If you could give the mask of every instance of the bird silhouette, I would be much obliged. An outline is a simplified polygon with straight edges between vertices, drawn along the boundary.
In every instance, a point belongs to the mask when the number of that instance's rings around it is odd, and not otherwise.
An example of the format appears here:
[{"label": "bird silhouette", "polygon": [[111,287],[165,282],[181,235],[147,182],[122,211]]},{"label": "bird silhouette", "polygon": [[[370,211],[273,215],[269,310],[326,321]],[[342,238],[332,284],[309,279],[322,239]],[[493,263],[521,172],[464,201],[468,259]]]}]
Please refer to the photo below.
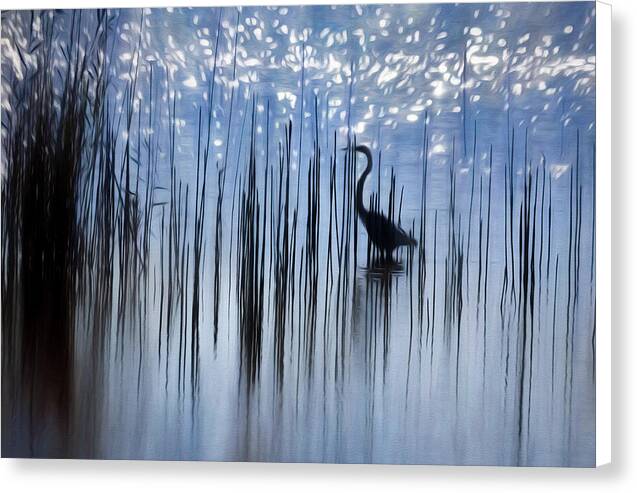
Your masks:
[{"label": "bird silhouette", "polygon": [[368,234],[369,239],[382,253],[384,261],[391,261],[393,251],[397,248],[403,246],[415,247],[417,244],[416,240],[385,216],[378,212],[367,210],[364,205],[363,198],[363,193],[365,182],[372,169],[373,165],[372,157],[370,149],[365,145],[356,145],[355,150],[365,155],[367,160],[367,166],[358,180],[356,191],[356,211]]}]

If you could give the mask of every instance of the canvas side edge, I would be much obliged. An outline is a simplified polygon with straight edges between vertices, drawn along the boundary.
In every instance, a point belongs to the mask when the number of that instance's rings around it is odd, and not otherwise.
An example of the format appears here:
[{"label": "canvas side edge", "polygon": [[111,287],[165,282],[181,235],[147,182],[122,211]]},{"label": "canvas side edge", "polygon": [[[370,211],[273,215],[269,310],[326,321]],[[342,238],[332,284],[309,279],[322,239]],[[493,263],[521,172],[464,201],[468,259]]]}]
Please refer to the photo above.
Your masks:
[{"label": "canvas side edge", "polygon": [[610,4],[597,1],[596,6],[596,186],[596,198],[596,260],[596,295],[595,336],[596,354],[595,367],[596,389],[596,463],[598,467],[611,462],[611,334],[612,330],[611,293],[611,184],[612,165],[611,152],[611,28],[612,8]]}]

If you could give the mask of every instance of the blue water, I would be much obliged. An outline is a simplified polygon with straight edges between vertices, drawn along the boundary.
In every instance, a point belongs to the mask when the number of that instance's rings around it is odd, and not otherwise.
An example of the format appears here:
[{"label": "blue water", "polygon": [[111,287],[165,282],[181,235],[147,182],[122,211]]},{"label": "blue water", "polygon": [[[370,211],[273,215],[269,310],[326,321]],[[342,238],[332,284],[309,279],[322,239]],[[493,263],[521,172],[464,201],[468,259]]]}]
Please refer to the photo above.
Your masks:
[{"label": "blue water", "polygon": [[[108,458],[586,466],[595,465],[594,290],[593,238],[595,109],[595,3],[564,3],[391,5],[215,8],[131,9],[108,11],[112,30],[102,54],[109,77],[108,101],[117,133],[118,177],[129,145],[133,156],[132,179],[141,198],[150,185],[155,206],[146,261],[150,277],[137,298],[124,299],[132,314],[122,322],[114,315],[104,350],[99,389],[88,386],[91,364],[91,300],[79,293],[74,354],[77,400],[69,433],[75,437],[72,455]],[[292,121],[290,164],[291,206],[298,206],[295,274],[296,298],[287,309],[281,371],[276,369],[275,292],[272,275],[266,277],[257,379],[248,384],[238,297],[241,243],[237,236],[241,198],[249,164],[250,136],[254,135],[258,194],[267,213],[264,231],[271,231],[283,211],[267,209],[267,195],[279,193],[278,168],[287,122]],[[346,203],[341,189],[346,182],[344,145],[353,139],[371,147],[375,165],[365,188],[366,201],[380,184],[381,207],[386,211],[392,171],[396,176],[395,221],[420,241],[412,259],[405,248],[395,256],[399,266],[370,269],[367,264],[367,234],[359,222],[357,248],[347,245],[348,260],[341,260],[336,235],[329,253],[330,157],[335,153],[338,215]],[[172,151],[175,184],[183,186],[181,213],[186,223],[187,276],[192,280],[198,159],[209,152],[200,287],[187,282],[169,320],[167,300],[158,294],[170,261],[159,245],[168,243]],[[39,32],[29,12],[2,12],[3,118],[17,109],[15,88],[35,67],[27,54],[23,65],[16,46],[24,47],[30,26]],[[308,174],[316,143],[321,149],[319,191],[321,206],[318,225],[316,334],[310,347],[307,327],[311,304],[301,257],[307,252]],[[524,212],[525,190],[535,211],[530,263],[535,273],[532,308],[521,309],[521,247],[518,224]],[[219,171],[226,169],[226,187],[220,213],[222,227],[217,344],[213,332],[215,231]],[[65,67],[61,47],[68,42],[74,12],[43,13],[54,21],[55,58]],[[452,276],[460,275],[462,308],[459,318],[450,316]],[[80,44],[87,47],[94,35],[95,11],[83,12]],[[198,336],[191,334],[193,290],[201,292]],[[194,337],[199,342],[197,387],[182,375],[191,375]],[[117,301],[125,268],[114,264],[113,295]],[[264,258],[266,273],[272,272],[273,254],[268,245]],[[352,211],[338,218],[340,239],[347,227],[342,218],[357,219]],[[455,222],[451,223],[451,176],[455,182]],[[463,260],[453,259],[452,239],[463,248]],[[132,101],[132,124],[126,129],[127,101]],[[185,186],[189,185],[189,215],[185,215]],[[119,354],[121,332],[127,334],[123,354]],[[88,419],[87,401],[99,410]],[[356,177],[366,163],[357,155]],[[426,203],[421,201],[426,162]],[[419,268],[427,271],[419,287]],[[90,448],[79,442],[90,435]]]}]

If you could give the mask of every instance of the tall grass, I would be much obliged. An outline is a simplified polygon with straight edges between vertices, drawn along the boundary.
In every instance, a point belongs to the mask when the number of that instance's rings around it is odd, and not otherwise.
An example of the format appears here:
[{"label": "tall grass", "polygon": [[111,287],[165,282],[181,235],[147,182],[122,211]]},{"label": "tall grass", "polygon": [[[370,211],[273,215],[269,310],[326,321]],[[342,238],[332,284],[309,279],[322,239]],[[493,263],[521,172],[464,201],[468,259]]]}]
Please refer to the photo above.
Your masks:
[{"label": "tall grass", "polygon": [[[355,193],[359,167],[355,146],[363,138],[352,133],[355,64],[343,95],[347,95],[347,132],[340,137],[321,108],[326,95],[306,89],[305,44],[302,49],[298,111],[274,122],[275,105],[255,87],[245,97],[237,73],[238,30],[230,41],[232,68],[221,63],[226,38],[220,9],[206,96],[195,105],[193,162],[186,162],[178,151],[189,137],[179,133],[178,117],[188,116],[162,63],[143,60],[143,26],[133,42],[132,60],[124,82],[108,78],[115,20],[104,11],[73,13],[65,38],[52,37],[59,13],[39,12],[41,30],[31,30],[25,47],[15,42],[25,76],[11,75],[10,111],[3,112],[3,268],[2,287],[3,399],[14,404],[2,412],[3,450],[22,456],[93,456],[98,453],[108,385],[127,386],[125,369],[134,366],[137,401],[151,388],[195,405],[211,378],[209,361],[233,356],[229,344],[236,344],[239,387],[247,398],[269,387],[275,414],[291,399],[299,421],[301,412],[313,412],[308,395],[323,399],[323,430],[329,429],[329,405],[341,419],[357,341],[363,340],[364,376],[371,396],[387,383],[393,357],[406,360],[404,413],[414,394],[433,393],[445,373],[459,413],[470,397],[471,371],[480,368],[483,394],[497,392],[517,440],[511,463],[528,463],[535,405],[544,372],[550,375],[550,393],[564,395],[563,421],[572,419],[578,318],[595,293],[581,288],[586,276],[594,283],[594,243],[586,244],[588,184],[579,131],[566,180],[554,177],[544,152],[531,152],[527,127],[523,141],[516,136],[521,125],[507,112],[505,147],[481,138],[486,125],[474,118],[472,136],[468,88],[462,88],[462,153],[452,131],[451,148],[442,165],[431,160],[430,144],[438,122],[425,111],[417,182],[407,182],[402,164],[387,165],[379,131],[375,186],[368,198],[369,210],[383,214],[418,238],[416,251],[398,252],[396,262],[388,264],[370,241],[356,216]],[[400,346],[400,317],[408,321],[407,344]],[[224,152],[214,156],[211,142],[223,136]],[[53,62],[58,50],[66,62],[60,67]],[[105,381],[115,371],[120,379],[115,383]],[[594,325],[589,338],[594,352]],[[364,334],[356,333],[363,318]]]}]

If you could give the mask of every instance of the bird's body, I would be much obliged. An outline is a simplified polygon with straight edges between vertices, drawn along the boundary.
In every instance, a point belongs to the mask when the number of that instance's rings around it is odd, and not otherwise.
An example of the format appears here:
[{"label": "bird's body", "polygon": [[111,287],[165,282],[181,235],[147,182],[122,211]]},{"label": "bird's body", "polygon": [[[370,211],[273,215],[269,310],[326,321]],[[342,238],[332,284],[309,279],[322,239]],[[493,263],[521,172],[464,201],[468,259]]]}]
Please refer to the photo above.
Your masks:
[{"label": "bird's body", "polygon": [[361,145],[357,145],[355,150],[364,154],[367,159],[367,166],[357,182],[356,197],[356,210],[358,215],[366,229],[370,240],[383,254],[385,260],[390,260],[392,256],[392,252],[398,247],[405,246],[413,247],[417,244],[416,240],[385,216],[377,212],[367,210],[364,205],[363,196],[364,185],[367,177],[370,173],[373,165],[371,152],[367,146]]}]

